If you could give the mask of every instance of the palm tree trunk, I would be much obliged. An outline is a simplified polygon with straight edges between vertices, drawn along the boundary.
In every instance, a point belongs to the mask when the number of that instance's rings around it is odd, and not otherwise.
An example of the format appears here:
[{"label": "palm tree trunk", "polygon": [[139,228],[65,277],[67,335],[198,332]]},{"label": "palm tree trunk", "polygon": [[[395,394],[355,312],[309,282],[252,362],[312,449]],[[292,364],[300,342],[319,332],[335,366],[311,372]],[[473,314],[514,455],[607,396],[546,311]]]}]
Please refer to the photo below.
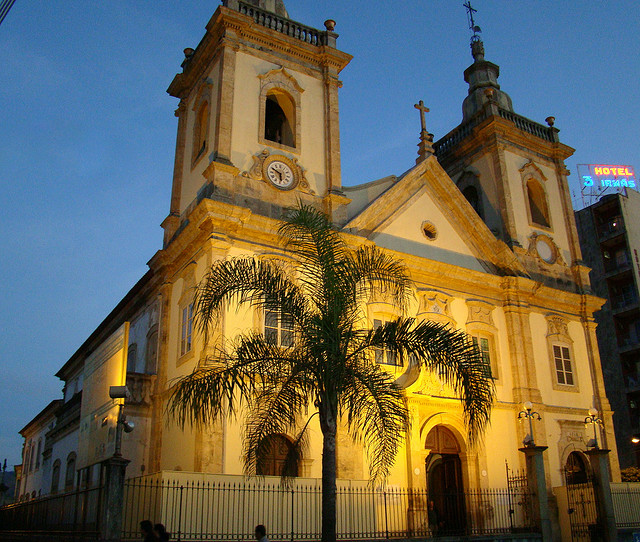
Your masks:
[{"label": "palm tree trunk", "polygon": [[336,441],[337,425],[335,417],[331,412],[326,412],[320,416],[321,420],[321,428],[323,432],[322,478],[322,542],[336,542]]}]

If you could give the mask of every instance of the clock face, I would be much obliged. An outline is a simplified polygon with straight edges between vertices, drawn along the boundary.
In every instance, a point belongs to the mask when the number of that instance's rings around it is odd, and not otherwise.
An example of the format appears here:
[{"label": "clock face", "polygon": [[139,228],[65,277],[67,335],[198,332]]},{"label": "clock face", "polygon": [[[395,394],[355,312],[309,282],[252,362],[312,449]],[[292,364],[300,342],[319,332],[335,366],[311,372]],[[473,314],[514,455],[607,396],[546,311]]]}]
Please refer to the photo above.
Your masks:
[{"label": "clock face", "polygon": [[275,160],[268,164],[266,171],[268,178],[273,185],[281,189],[288,189],[293,187],[294,181],[294,175],[291,167],[287,164],[281,161]]},{"label": "clock face", "polygon": [[543,238],[538,238],[536,242],[536,249],[540,258],[545,262],[550,264],[555,262],[556,257],[556,253],[554,248],[549,241]]}]

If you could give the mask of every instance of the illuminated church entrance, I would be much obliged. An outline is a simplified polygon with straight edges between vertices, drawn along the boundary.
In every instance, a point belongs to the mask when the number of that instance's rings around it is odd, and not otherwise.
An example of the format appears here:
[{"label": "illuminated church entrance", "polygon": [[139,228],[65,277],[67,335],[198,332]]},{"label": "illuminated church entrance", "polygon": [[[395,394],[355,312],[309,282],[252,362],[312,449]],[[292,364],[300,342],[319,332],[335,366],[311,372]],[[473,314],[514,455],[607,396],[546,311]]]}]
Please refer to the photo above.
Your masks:
[{"label": "illuminated church entrance", "polygon": [[454,434],[444,426],[436,426],[428,434],[425,443],[425,448],[430,450],[426,463],[427,486],[429,499],[433,501],[438,519],[438,534],[449,534],[464,533],[466,525],[464,494],[464,488],[462,476],[462,466],[460,458],[460,446]]}]

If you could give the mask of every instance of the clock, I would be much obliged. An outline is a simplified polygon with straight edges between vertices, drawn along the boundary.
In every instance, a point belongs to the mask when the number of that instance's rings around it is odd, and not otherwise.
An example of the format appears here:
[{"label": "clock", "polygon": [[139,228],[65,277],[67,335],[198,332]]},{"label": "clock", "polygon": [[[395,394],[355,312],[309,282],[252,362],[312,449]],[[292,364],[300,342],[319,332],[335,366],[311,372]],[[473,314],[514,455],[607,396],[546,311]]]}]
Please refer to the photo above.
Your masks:
[{"label": "clock", "polygon": [[275,187],[281,190],[289,190],[295,187],[298,183],[298,172],[296,166],[291,160],[284,156],[277,155],[273,155],[265,158],[262,166],[263,178],[271,183]]},{"label": "clock", "polygon": [[553,264],[557,258],[557,251],[555,245],[551,239],[546,236],[538,236],[535,241],[535,247],[539,257],[545,262],[549,264]]},{"label": "clock", "polygon": [[275,160],[269,163],[266,168],[266,176],[273,185],[281,189],[289,189],[293,187],[294,181],[294,175],[290,166],[283,161]]}]

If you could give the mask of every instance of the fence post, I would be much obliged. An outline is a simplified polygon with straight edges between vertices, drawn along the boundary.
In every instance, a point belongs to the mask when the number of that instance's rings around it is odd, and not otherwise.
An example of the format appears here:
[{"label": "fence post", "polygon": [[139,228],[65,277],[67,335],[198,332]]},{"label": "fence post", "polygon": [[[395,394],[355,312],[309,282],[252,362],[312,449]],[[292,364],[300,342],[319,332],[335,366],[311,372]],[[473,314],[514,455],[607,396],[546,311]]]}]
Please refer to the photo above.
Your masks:
[{"label": "fence post", "polygon": [[387,505],[386,490],[383,490],[384,505],[385,519],[385,527],[386,539],[389,539],[388,520]]},{"label": "fence post", "polygon": [[537,446],[533,445],[524,447],[519,449],[525,456],[527,477],[530,487],[535,494],[535,512],[539,521],[542,537],[545,542],[553,540],[551,520],[548,499],[548,494],[546,482],[543,453],[549,447],[545,446]]},{"label": "fence post", "polygon": [[295,495],[295,491],[292,487],[291,492],[291,541],[294,542],[294,536],[295,538],[294,529],[294,507]]},{"label": "fence post", "polygon": [[180,542],[181,538],[182,515],[183,493],[184,488],[182,484],[180,487],[180,491],[179,496],[180,494],[179,503],[179,511],[178,528],[178,532],[177,541]]},{"label": "fence post", "polygon": [[101,516],[99,523],[101,527],[100,532],[100,540],[106,542],[116,542],[120,540],[122,535],[123,519],[124,485],[126,468],[130,461],[116,456],[114,456],[102,462],[105,469],[105,474],[103,490],[104,492],[104,506],[100,512]]},{"label": "fence post", "polygon": [[593,448],[585,452],[589,459],[594,479],[594,494],[596,498],[598,519],[598,523],[602,531],[605,542],[615,542],[617,539],[617,531],[611,491],[607,457],[611,450],[597,448]]}]

